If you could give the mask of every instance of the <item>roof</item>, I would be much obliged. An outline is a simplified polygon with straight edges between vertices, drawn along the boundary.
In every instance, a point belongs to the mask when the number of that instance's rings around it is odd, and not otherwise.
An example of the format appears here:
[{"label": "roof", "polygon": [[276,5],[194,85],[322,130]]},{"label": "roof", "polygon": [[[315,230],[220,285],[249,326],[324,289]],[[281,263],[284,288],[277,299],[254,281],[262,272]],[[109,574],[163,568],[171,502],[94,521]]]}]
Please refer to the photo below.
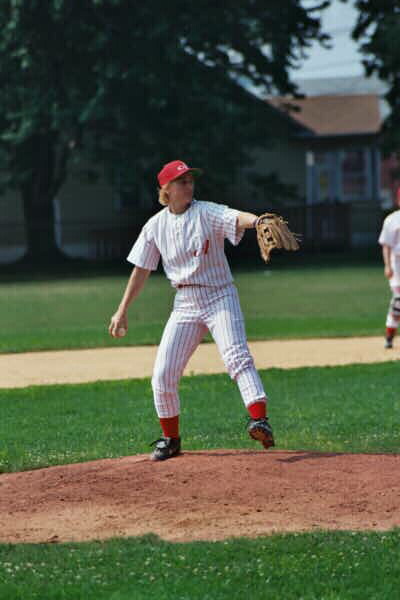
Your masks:
[{"label": "roof", "polygon": [[[268,98],[268,102],[278,109],[283,111],[308,130],[308,135],[325,136],[378,134],[381,128],[382,122],[379,104],[380,100],[377,94],[358,94],[356,95],[323,95],[298,99],[283,97]],[[299,107],[297,112],[291,107]]]}]

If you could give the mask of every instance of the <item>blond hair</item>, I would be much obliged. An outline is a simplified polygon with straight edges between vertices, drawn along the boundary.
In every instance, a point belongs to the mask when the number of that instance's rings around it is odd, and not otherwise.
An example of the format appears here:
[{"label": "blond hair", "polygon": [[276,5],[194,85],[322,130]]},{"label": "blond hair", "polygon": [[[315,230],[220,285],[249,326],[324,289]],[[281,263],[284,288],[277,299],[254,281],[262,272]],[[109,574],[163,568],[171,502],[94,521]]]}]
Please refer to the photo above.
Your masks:
[{"label": "blond hair", "polygon": [[158,199],[160,204],[164,206],[168,206],[169,200],[168,193],[169,183],[168,183],[164,185],[158,190]]}]

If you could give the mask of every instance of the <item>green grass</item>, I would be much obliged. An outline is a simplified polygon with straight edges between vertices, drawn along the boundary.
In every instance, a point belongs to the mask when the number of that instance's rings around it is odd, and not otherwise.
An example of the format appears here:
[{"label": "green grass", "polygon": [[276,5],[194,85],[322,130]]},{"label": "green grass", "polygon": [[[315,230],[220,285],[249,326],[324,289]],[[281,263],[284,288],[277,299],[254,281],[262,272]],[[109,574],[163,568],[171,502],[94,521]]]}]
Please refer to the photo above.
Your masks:
[{"label": "green grass", "polygon": [[[400,584],[400,530],[386,532],[319,532],[277,535],[252,539],[231,539],[221,542],[167,543],[153,536],[85,543],[49,544],[0,544],[0,599],[20,600],[241,600],[245,598],[287,600],[398,600]],[[59,385],[0,391],[0,470],[10,471],[149,451],[148,442],[158,436],[159,430],[152,403],[149,379],[63,386]],[[271,398],[270,409],[279,449],[306,449],[327,452],[400,452],[398,418],[400,407],[398,365],[393,363],[322,368],[260,371]],[[245,432],[245,415],[236,386],[225,375],[184,377],[181,385],[184,449],[203,449],[219,447],[243,448],[255,446]]]},{"label": "green grass", "polygon": [[[150,383],[147,379],[89,384],[42,386],[0,391],[0,471],[10,471],[149,452],[149,442],[159,437],[159,427],[153,406]],[[277,448],[331,452],[400,452],[400,398],[398,393],[400,377],[397,363],[391,362],[382,364],[284,370],[274,369],[260,372],[270,399],[270,414],[276,436]],[[226,375],[184,377],[181,382],[183,447],[188,450],[219,448],[253,448],[255,443],[247,437],[245,411],[236,386]]]},{"label": "green grass", "polygon": [[[128,336],[120,341],[111,340],[107,332],[109,321],[120,300],[129,274],[128,269],[125,275],[83,276],[34,280],[3,278],[0,284],[0,352],[18,352],[34,350],[152,344],[157,344],[171,309],[174,293],[164,275],[152,274],[144,290],[130,310],[130,326]],[[266,270],[264,265],[252,270],[239,269],[234,271],[235,281],[239,290],[249,339],[298,338],[329,336],[371,335],[382,333],[390,294],[379,263],[348,263],[344,259],[342,263],[312,265],[298,261],[295,268],[276,262]]]},{"label": "green grass", "polygon": [[136,539],[114,540],[81,544],[0,546],[0,598],[14,600],[233,600],[273,598],[279,600],[397,600],[399,596],[400,564],[396,559],[400,552],[400,532],[396,530],[385,533],[359,533],[341,532],[280,535],[252,540],[241,539],[215,543],[200,542],[185,544],[174,544],[163,542],[152,536]]}]

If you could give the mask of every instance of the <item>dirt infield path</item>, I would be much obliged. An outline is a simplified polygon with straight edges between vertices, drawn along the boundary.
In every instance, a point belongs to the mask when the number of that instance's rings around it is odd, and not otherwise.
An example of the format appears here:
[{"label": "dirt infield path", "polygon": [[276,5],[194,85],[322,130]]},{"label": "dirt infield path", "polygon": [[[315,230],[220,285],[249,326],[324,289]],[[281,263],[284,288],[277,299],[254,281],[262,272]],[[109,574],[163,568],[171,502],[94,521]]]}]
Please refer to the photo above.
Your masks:
[{"label": "dirt infield path", "polygon": [[[157,346],[132,347],[107,348],[46,352],[36,352],[0,355],[0,388],[12,388],[43,384],[88,382],[100,380],[112,380],[147,377],[151,376]],[[400,359],[400,347],[390,350],[384,350],[382,337],[351,337],[347,338],[321,338],[323,339],[257,341],[249,343],[257,368],[261,369],[274,367],[287,368],[311,366],[342,365],[356,363],[374,363]],[[215,344],[201,344],[189,362],[184,374],[208,374],[226,372],[219,355]]]},{"label": "dirt infield path", "polygon": [[280,532],[306,531],[315,529],[342,530],[386,530],[400,526],[399,498],[400,494],[400,455],[353,455],[279,451],[216,450],[205,452],[185,452],[180,456],[162,463],[151,462],[147,456],[141,455],[55,467],[22,473],[0,475],[0,542],[63,542],[143,535],[151,532],[169,541],[218,540],[238,536],[252,537]]}]

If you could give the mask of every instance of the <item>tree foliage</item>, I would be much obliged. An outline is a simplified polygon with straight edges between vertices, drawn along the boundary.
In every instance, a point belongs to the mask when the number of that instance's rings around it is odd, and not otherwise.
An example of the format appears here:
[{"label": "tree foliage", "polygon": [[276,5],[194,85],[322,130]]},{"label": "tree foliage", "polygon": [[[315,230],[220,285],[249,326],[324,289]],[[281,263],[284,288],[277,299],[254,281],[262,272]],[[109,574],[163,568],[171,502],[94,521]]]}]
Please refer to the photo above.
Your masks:
[{"label": "tree foliage", "polygon": [[386,98],[391,108],[391,113],[385,122],[384,131],[384,150],[389,151],[399,151],[400,145],[400,0],[356,0],[355,5],[358,10],[358,16],[356,25],[353,31],[353,38],[359,42],[360,48],[365,57],[363,61],[367,75],[376,74],[389,85]]},{"label": "tree foliage", "polygon": [[295,88],[289,79],[288,70],[297,64],[312,41],[327,39],[320,31],[319,11],[329,4],[329,0],[316,0],[306,9],[300,0],[226,0],[222,2],[199,0],[195,3],[182,0],[135,2],[126,0],[0,0],[1,29],[0,34],[0,151],[3,168],[1,184],[18,188],[24,200],[26,218],[35,230],[38,219],[50,221],[52,200],[66,180],[71,161],[90,160],[93,166],[104,170],[112,180],[117,172],[119,181],[142,180],[154,186],[152,175],[163,162],[177,156],[209,167],[216,180],[226,181],[237,166],[249,160],[248,151],[252,146],[266,144],[273,127],[263,103],[244,89],[243,84],[256,86],[265,91],[293,92]]}]

